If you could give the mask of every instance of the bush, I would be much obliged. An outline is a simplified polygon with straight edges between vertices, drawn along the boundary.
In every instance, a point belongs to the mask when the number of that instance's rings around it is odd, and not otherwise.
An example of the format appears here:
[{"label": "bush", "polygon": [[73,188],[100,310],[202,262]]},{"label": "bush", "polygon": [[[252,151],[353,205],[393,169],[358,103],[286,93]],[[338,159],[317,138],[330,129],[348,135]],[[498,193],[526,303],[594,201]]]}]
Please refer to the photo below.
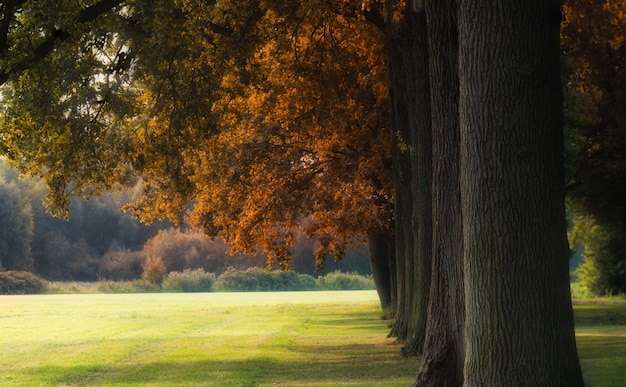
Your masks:
[{"label": "bush", "polygon": [[325,290],[364,290],[375,289],[375,285],[371,276],[364,276],[353,273],[345,273],[337,271],[334,271],[322,277],[319,277],[317,281],[318,287]]},{"label": "bush", "polygon": [[285,272],[276,270],[269,272],[257,267],[253,267],[246,270],[239,270],[231,268],[218,277],[215,283],[215,289],[219,291],[284,291],[307,290],[368,290],[375,289],[375,285],[371,276],[365,276],[354,273],[332,272],[323,277],[316,279],[309,275],[292,272]]},{"label": "bush", "polygon": [[299,290],[317,290],[318,286],[316,280],[313,276],[306,274],[298,274],[299,280],[301,284],[301,289]]},{"label": "bush", "polygon": [[161,292],[161,286],[146,279],[139,279],[141,280],[127,281],[100,281],[94,284],[97,292],[104,293],[146,293]]},{"label": "bush", "polygon": [[46,290],[45,282],[39,277],[33,273],[21,271],[9,271],[5,272],[0,272],[0,294],[37,294],[42,293]]},{"label": "bush", "polygon": [[143,271],[142,264],[145,260],[145,256],[140,252],[129,251],[124,249],[119,249],[121,250],[109,251],[102,257],[98,274],[100,279],[106,279],[118,281],[128,281],[137,279],[141,277]]},{"label": "bush", "polygon": [[578,268],[575,273],[584,289],[592,295],[599,296],[614,295],[626,292],[626,241],[620,233],[619,228],[606,224],[602,224],[592,217],[580,218],[576,219],[572,240],[583,247],[583,262]]},{"label": "bush", "polygon": [[216,279],[215,288],[223,291],[259,291],[259,279],[252,273],[250,269],[244,271],[232,268],[229,268]]},{"label": "bush", "polygon": [[163,289],[168,291],[177,292],[207,292],[211,290],[212,286],[216,279],[215,274],[211,273],[207,273],[202,269],[191,270],[187,269],[181,272],[170,272],[167,276],[163,283]]},{"label": "bush", "polygon": [[154,285],[161,286],[166,276],[166,267],[161,257],[157,256],[149,256],[146,260],[142,267],[143,269],[143,273],[142,278]]},{"label": "bush", "polygon": [[277,270],[269,272],[257,267],[253,267],[244,271],[230,268],[217,278],[215,285],[216,289],[224,291],[285,291],[308,290],[315,290],[317,286],[314,278],[308,275],[298,274],[292,271],[286,272]]}]

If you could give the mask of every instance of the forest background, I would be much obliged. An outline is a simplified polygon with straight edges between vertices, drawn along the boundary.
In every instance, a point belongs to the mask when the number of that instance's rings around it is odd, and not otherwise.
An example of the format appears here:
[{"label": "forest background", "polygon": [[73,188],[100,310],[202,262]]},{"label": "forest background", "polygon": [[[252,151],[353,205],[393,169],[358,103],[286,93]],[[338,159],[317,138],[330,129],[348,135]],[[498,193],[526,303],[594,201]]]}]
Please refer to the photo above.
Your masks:
[{"label": "forest background", "polygon": [[[266,267],[264,255],[229,254],[230,246],[219,238],[211,240],[198,231],[178,228],[166,221],[146,225],[119,209],[132,200],[138,188],[109,193],[88,199],[74,198],[70,207],[71,218],[66,219],[53,217],[48,214],[44,205],[46,190],[44,181],[38,178],[19,177],[18,173],[7,165],[6,161],[0,158],[0,229],[0,270],[17,270],[30,271],[48,280],[55,281],[89,281],[106,280],[123,281],[141,278],[144,265],[149,257],[160,257],[165,265],[166,272],[199,269],[220,275],[230,267],[241,270],[251,267]],[[329,259],[323,273],[338,271],[367,275],[371,273],[366,248],[354,246],[339,263]],[[313,241],[301,235],[293,250],[293,269],[299,273],[316,275]]]}]

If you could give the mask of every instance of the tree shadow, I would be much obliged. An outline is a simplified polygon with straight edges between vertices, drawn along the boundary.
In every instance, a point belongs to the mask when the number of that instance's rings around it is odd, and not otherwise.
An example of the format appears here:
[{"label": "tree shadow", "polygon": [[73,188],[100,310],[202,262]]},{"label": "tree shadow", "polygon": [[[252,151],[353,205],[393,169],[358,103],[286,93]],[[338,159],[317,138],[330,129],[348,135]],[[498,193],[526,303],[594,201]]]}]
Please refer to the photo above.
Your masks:
[{"label": "tree shadow", "polygon": [[[389,380],[402,375],[391,375],[389,368],[389,354],[378,351],[372,352],[370,347],[365,345],[324,347],[323,351],[329,355],[327,359],[319,356],[320,349],[313,346],[304,347],[300,350],[304,356],[316,353],[310,360],[284,361],[275,358],[257,357],[229,361],[208,359],[189,361],[179,360],[150,362],[142,364],[83,365],[75,366],[49,365],[24,369],[19,373],[31,380],[37,380],[39,385],[88,386],[93,385],[186,385],[246,386],[265,385],[304,385],[318,383],[364,385]],[[341,359],[341,354],[353,354],[349,357]],[[357,361],[353,356],[359,356]]]}]

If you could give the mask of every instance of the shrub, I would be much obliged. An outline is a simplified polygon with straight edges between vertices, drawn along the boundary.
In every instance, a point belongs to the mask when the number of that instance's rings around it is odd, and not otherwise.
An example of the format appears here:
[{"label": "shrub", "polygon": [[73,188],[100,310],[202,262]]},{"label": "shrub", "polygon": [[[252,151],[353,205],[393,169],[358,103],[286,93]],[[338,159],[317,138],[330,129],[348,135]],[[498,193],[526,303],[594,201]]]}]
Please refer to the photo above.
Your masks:
[{"label": "shrub", "polygon": [[9,271],[5,272],[0,272],[0,294],[36,294],[43,293],[46,287],[44,281],[39,277],[33,273],[21,271]]},{"label": "shrub", "polygon": [[142,278],[155,285],[161,286],[166,276],[166,267],[161,257],[159,256],[149,256],[146,260],[142,267],[143,269],[143,273]]},{"label": "shrub", "polygon": [[210,291],[212,286],[216,279],[215,274],[205,272],[204,269],[191,270],[187,269],[181,272],[170,272],[167,276],[163,283],[163,289],[168,291],[177,292],[206,292]]},{"label": "shrub", "polygon": [[145,261],[145,256],[140,252],[129,251],[124,249],[109,251],[102,257],[98,274],[100,279],[101,278],[118,281],[123,281],[134,280],[140,278],[142,274],[142,262]]},{"label": "shrub", "polygon": [[601,223],[592,217],[576,219],[573,240],[583,246],[583,262],[575,272],[585,290],[591,294],[600,296],[613,295],[626,292],[626,246],[626,241],[619,233],[619,228]]},{"label": "shrub", "polygon": [[375,289],[375,285],[371,276],[364,276],[353,273],[346,273],[335,271],[318,278],[317,282],[320,289],[329,290],[364,290]]},{"label": "shrub", "polygon": [[219,291],[281,291],[314,290],[320,289],[327,290],[368,290],[375,289],[375,285],[371,276],[365,276],[354,273],[332,272],[323,277],[316,279],[309,275],[296,273],[291,271],[287,272],[277,270],[269,272],[257,267],[253,267],[246,270],[241,270],[230,268],[216,279],[215,285],[215,289]]},{"label": "shrub", "polygon": [[317,290],[318,286],[316,280],[313,276],[306,274],[298,274],[299,280],[301,284],[301,289],[299,290]]},{"label": "shrub", "polygon": [[184,231],[172,228],[167,230],[162,230],[155,236],[145,243],[141,253],[146,256],[161,256],[168,272],[173,271],[181,272],[185,269],[194,269],[201,268],[208,272],[221,273],[227,269],[226,265],[241,267],[250,267],[260,259],[254,256],[237,255],[231,256],[228,252],[231,247],[219,238],[211,239],[199,232],[190,230]]},{"label": "shrub", "polygon": [[127,281],[100,281],[94,284],[96,291],[102,293],[148,293],[161,291],[161,286],[147,279],[139,279],[141,280]]},{"label": "shrub", "polygon": [[312,290],[316,289],[315,279],[309,275],[299,274],[292,271],[287,272],[277,270],[269,272],[257,267],[252,267],[245,270],[241,270],[230,268],[217,278],[215,285],[216,290],[229,291],[283,291]]},{"label": "shrub", "polygon": [[244,271],[232,268],[229,268],[216,279],[215,288],[224,291],[259,291],[259,280],[250,269]]},{"label": "shrub", "polygon": [[316,288],[315,280],[311,275],[298,274],[292,271],[287,272],[276,270],[269,273],[270,283],[268,289],[262,289],[260,290],[277,291],[285,291],[308,290],[315,290]]}]

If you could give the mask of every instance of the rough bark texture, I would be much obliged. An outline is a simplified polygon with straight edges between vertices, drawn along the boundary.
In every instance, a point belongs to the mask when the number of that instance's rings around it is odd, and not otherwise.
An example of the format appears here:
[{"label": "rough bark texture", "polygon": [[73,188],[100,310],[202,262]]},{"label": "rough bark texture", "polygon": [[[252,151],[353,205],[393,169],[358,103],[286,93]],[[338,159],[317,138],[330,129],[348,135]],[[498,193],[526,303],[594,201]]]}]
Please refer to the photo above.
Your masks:
[{"label": "rough bark texture", "polygon": [[559,39],[560,5],[556,0],[463,0],[459,2],[461,162],[461,186],[465,252],[466,326],[466,351],[464,381],[465,386],[583,386],[575,342],[573,316],[569,292],[568,251],[565,229],[563,178],[562,104],[559,65]]},{"label": "rough bark texture", "polygon": [[464,346],[464,298],[460,179],[459,175],[460,141],[458,109],[459,88],[458,79],[458,36],[456,26],[456,0],[430,0],[425,3],[427,17],[429,42],[433,144],[433,260],[425,345],[421,367],[414,386],[460,386],[463,382]]},{"label": "rough bark texture", "polygon": [[[415,13],[409,11],[399,23],[388,19],[387,35],[389,42],[390,66],[390,92],[391,110],[394,145],[394,205],[396,245],[397,303],[396,319],[390,335],[396,337],[399,342],[406,342],[405,355],[411,355],[421,351],[425,332],[428,290],[430,273],[430,169],[429,165],[430,153],[430,115],[426,43],[425,16],[423,12]],[[394,1],[389,1],[387,5],[391,6]]]},{"label": "rough bark texture", "polygon": [[390,253],[393,251],[390,246],[391,241],[390,237],[387,233],[380,231],[371,231],[368,237],[368,242],[372,274],[378,293],[384,318],[388,319],[393,317],[392,300],[392,285],[390,269]]},{"label": "rough bark texture", "polygon": [[406,96],[407,92],[406,82],[404,82],[406,67],[403,58],[407,55],[405,47],[396,41],[396,31],[392,24],[388,23],[386,34],[388,39],[389,55],[389,69],[390,83],[389,87],[392,139],[392,169],[394,185],[394,241],[396,257],[395,261],[396,305],[395,320],[389,336],[396,337],[400,342],[406,338],[407,330],[406,302],[405,291],[407,278],[406,271],[406,254],[408,250],[406,246],[407,235],[407,230],[410,226],[410,164],[410,155],[406,150],[407,139],[410,132],[409,110]]},{"label": "rough bark texture", "polygon": [[413,12],[406,16],[414,31],[411,52],[415,65],[412,69],[413,75],[409,74],[408,79],[415,79],[415,92],[410,102],[412,122],[411,139],[411,152],[413,152],[412,179],[412,232],[414,253],[413,266],[413,281],[409,284],[411,311],[412,318],[409,319],[408,334],[403,351],[405,356],[413,356],[422,353],[425,338],[432,255],[432,138],[430,104],[430,89],[428,75],[428,47],[425,12]]}]

